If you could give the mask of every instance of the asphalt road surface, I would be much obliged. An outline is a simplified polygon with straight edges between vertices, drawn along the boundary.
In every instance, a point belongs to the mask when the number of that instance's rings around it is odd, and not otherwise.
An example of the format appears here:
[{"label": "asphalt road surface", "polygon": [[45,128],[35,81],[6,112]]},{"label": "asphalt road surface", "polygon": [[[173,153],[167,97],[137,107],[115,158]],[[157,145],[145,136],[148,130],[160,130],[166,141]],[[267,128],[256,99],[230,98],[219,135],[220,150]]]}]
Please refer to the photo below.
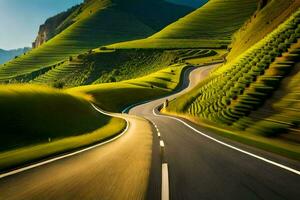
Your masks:
[{"label": "asphalt road surface", "polygon": [[57,160],[53,162],[36,167],[32,169],[1,178],[0,179],[0,200],[116,200],[135,200],[133,199],[141,200],[145,199],[148,183],[151,160],[152,137],[151,124],[147,121],[139,117],[133,116],[125,116],[129,123],[129,127],[126,133],[119,138],[109,143],[102,146],[97,146],[94,148],[78,154]]},{"label": "asphalt road surface", "polygon": [[[300,166],[299,162],[290,160],[279,156],[225,139],[213,133],[182,119],[186,124],[175,119],[159,115],[158,113],[154,114],[153,109],[164,102],[166,98],[162,98],[136,107],[130,110],[129,114],[145,117],[158,127],[155,131],[160,133],[154,135],[152,163],[150,177],[150,182],[147,195],[148,199],[159,199],[161,195],[160,191],[161,185],[161,159],[158,159],[161,153],[160,146],[160,140],[164,141],[164,155],[163,162],[168,163],[169,173],[169,185],[170,199],[175,200],[204,200],[228,199],[247,200],[262,199],[275,200],[284,199],[295,200],[300,198],[300,176],[299,172]],[[185,92],[195,86],[197,82],[205,77],[212,67],[211,66],[195,70],[190,75],[190,82],[186,81],[183,87],[186,88],[181,93]],[[283,167],[294,168],[297,172],[289,171]],[[168,99],[174,99],[178,94],[168,97]],[[194,130],[187,126],[191,126]]]},{"label": "asphalt road surface", "polygon": [[[188,200],[245,199],[300,199],[300,177],[299,173],[300,166],[299,162],[290,160],[279,156],[222,138],[217,135],[187,121],[183,122],[152,112],[156,107],[164,102],[165,97],[130,109],[130,114],[139,116],[126,116],[129,123],[129,129],[122,137],[108,144],[31,169],[6,177],[0,178],[0,200],[101,200],[137,200],[146,198],[150,200],[168,199]],[[167,99],[171,99],[195,86],[215,66],[209,66],[193,70],[192,73],[186,73],[183,85],[180,92]],[[167,164],[167,168],[162,168],[162,163]]]}]

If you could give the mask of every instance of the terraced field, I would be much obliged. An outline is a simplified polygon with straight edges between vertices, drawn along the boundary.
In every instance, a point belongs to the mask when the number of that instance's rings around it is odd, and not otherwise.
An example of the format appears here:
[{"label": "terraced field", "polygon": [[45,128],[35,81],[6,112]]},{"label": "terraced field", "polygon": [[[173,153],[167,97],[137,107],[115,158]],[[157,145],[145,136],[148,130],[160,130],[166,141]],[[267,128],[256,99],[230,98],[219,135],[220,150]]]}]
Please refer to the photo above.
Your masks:
[{"label": "terraced field", "polygon": [[[68,60],[69,56],[75,56],[83,53],[100,46],[128,40],[143,38],[152,34],[173,21],[191,11],[192,9],[158,1],[147,1],[133,2],[125,4],[117,0],[105,0],[101,1],[95,0],[90,0],[74,11],[72,25],[38,48],[31,51],[5,64],[0,66],[0,82],[9,82],[9,80],[16,78],[20,80],[27,76],[31,73],[40,74],[40,71],[46,71],[64,60]],[[161,8],[161,13],[145,12],[141,13],[139,9],[141,5],[147,6],[152,9]],[[171,9],[175,12],[163,12],[167,9]],[[160,18],[161,16],[163,20],[155,20]]]},{"label": "terraced field", "polygon": [[254,13],[257,8],[258,2],[257,0],[244,0],[242,4],[239,0],[210,0],[207,4],[183,18],[180,19],[157,33],[146,39],[127,42],[111,45],[110,48],[176,48],[180,47],[183,48],[190,47],[213,48],[211,47],[220,48],[226,47],[231,41],[232,34],[239,29],[250,16]]},{"label": "terraced field", "polygon": [[181,78],[183,75],[182,71],[191,66],[184,64],[176,64],[167,67],[167,68],[143,77],[126,81],[115,83],[96,84],[94,85],[82,86],[69,89],[67,91],[72,92],[70,93],[77,92],[84,93],[90,95],[95,99],[95,103],[100,107],[108,111],[116,112],[120,112],[127,107],[136,103],[166,95],[175,90],[180,84]]},{"label": "terraced field", "polygon": [[51,85],[63,84],[65,87],[69,87],[92,84],[122,81],[144,76],[165,68],[175,62],[184,62],[188,59],[208,57],[216,54],[216,52],[212,50],[191,49],[179,50],[153,50],[149,49],[133,50],[103,50],[97,49],[89,54],[81,55],[72,59],[72,61],[65,62],[65,63],[50,70],[44,74],[39,76],[32,81],[32,83]]},{"label": "terraced field", "polygon": [[[286,94],[287,96],[291,95],[290,102],[296,102],[295,104],[287,103],[285,97],[280,102],[285,102],[277,105],[289,105],[290,108],[295,111],[294,113],[283,110],[279,112],[273,112],[274,120],[265,119],[258,123],[256,113],[254,111],[261,107],[272,95],[277,90],[281,83],[295,66],[299,59],[300,19],[300,11],[298,11],[283,24],[261,41],[248,50],[233,62],[215,69],[208,78],[199,85],[194,91],[171,102],[168,110],[173,112],[184,113],[204,119],[223,124],[242,130],[246,129],[259,134],[269,136],[275,136],[280,133],[284,133],[288,128],[292,128],[298,127],[297,102],[297,93]],[[295,84],[297,80],[295,75],[295,80],[291,79],[291,84]],[[250,113],[253,118],[247,117]],[[282,116],[284,119],[279,120]]]},{"label": "terraced field", "polygon": [[242,117],[242,118],[233,124],[233,126],[241,130],[246,130],[250,132],[264,134],[264,135],[279,136],[289,141],[294,142],[300,143],[300,127],[299,92],[299,82],[300,78],[299,73],[300,67],[299,63],[300,59],[300,41],[294,45],[290,48],[288,53],[284,54],[280,61],[284,61],[289,60],[297,55],[298,59],[293,59],[293,61],[297,61],[297,65],[290,65],[292,61],[285,66],[280,67],[286,67],[286,70],[292,70],[282,81],[282,83],[271,98],[267,100],[265,104],[257,110],[253,112],[251,112],[249,116]]},{"label": "terraced field", "polygon": [[300,1],[290,0],[278,0],[274,1],[269,1],[265,6],[260,8],[244,25],[238,32],[234,34],[233,39],[233,43],[230,45],[232,49],[227,57],[227,61],[233,61],[234,59],[253,45],[254,45],[270,33],[291,16],[300,6]]}]

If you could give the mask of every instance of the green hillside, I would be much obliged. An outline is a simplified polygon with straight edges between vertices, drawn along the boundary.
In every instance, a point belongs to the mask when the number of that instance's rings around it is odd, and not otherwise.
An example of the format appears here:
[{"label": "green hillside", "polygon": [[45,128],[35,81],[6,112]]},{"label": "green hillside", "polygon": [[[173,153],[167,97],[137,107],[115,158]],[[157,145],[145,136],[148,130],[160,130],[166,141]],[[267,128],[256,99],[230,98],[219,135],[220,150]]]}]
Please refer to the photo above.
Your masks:
[{"label": "green hillside", "polygon": [[138,78],[120,82],[114,83],[110,83],[90,85],[77,87],[66,90],[71,93],[78,92],[87,94],[92,96],[96,104],[102,108],[108,111],[115,112],[121,112],[127,107],[137,103],[167,95],[176,90],[180,85],[181,79],[185,70],[192,66],[184,64],[174,64],[164,69],[148,75]]},{"label": "green hillside", "polygon": [[173,48],[196,47],[219,47],[228,45],[230,43],[232,34],[239,29],[252,14],[256,11],[258,4],[258,0],[244,0],[242,4],[239,0],[211,0],[202,7],[181,19],[168,26],[161,31],[146,39],[111,45],[108,47],[115,48]]},{"label": "green hillside", "polygon": [[176,89],[180,82],[184,69],[188,69],[188,65],[183,64],[181,65],[173,65],[150,75],[139,78],[117,83],[97,84],[89,86],[85,86],[64,90],[59,90],[42,86],[20,84],[16,85],[0,86],[0,107],[2,115],[0,117],[0,141],[1,145],[0,150],[0,170],[3,170],[18,166],[50,156],[79,148],[108,139],[124,130],[126,124],[124,120],[107,116],[100,113],[91,106],[90,102],[94,103],[106,110],[119,112],[126,107],[134,103],[159,97],[168,94]]},{"label": "green hillside", "polygon": [[[184,113],[200,120],[207,120],[231,129],[231,130],[257,134],[261,136],[276,137],[283,139],[289,139],[295,146],[300,142],[299,125],[299,114],[298,75],[300,56],[299,46],[300,48],[300,10],[295,13],[287,20],[266,37],[246,51],[231,63],[222,66],[214,70],[207,79],[202,82],[191,92],[171,102],[167,109],[169,112]],[[277,95],[273,95],[275,91]]]},{"label": "green hillside", "polygon": [[[133,0],[129,1],[109,0],[97,1],[99,0],[90,0],[83,4],[74,11],[66,21],[72,21],[72,25],[38,48],[33,50],[22,56],[0,67],[0,82],[7,82],[11,79],[17,77],[18,80],[22,80],[23,76],[27,74],[39,74],[41,69],[49,68],[72,56],[79,54],[100,46],[122,41],[130,40],[139,38],[143,38],[152,34],[178,18],[188,13],[192,9],[182,6],[176,5],[159,0],[153,1],[144,0],[140,1]],[[172,12],[165,12],[172,9]]]},{"label": "green hillside", "polygon": [[0,86],[0,108],[1,112],[0,119],[0,170],[2,170],[20,165],[60,153],[63,153],[84,146],[99,142],[121,132],[125,126],[125,121],[121,119],[109,117],[100,113],[93,108],[89,102],[94,100],[87,95],[76,93],[72,93],[45,87],[30,85],[15,85],[3,86]]},{"label": "green hillside", "polygon": [[72,87],[82,85],[96,84],[100,83],[117,82],[131,79],[147,75],[157,71],[163,69],[176,62],[187,62],[188,59],[193,59],[208,58],[216,55],[216,52],[212,50],[191,49],[177,50],[164,50],[142,49],[131,50],[133,49],[104,50],[96,49],[90,53],[80,55],[60,65],[53,67],[43,74],[33,79],[29,76],[30,83],[42,84],[56,86]]},{"label": "green hillside", "polygon": [[300,6],[300,1],[288,0],[266,1],[268,2],[265,6],[260,6],[259,10],[256,12],[234,36],[233,42],[231,45],[231,51],[227,57],[227,60],[230,61],[234,60],[234,59],[253,45],[258,42],[271,32],[278,26],[290,17]]}]

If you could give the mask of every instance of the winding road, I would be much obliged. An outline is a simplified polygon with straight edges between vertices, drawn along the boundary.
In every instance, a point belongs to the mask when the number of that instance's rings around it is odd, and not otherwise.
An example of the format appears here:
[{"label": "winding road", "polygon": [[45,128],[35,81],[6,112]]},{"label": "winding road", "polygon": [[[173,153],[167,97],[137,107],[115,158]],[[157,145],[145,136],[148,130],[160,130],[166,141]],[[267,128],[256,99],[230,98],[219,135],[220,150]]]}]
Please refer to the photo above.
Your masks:
[{"label": "winding road", "polygon": [[[152,122],[158,128],[154,131],[159,133],[154,135],[152,162],[148,192],[148,199],[159,199],[161,194],[157,192],[161,186],[161,175],[159,172],[161,168],[161,160],[156,158],[161,156],[160,139],[164,144],[164,153],[163,163],[168,163],[169,189],[170,199],[175,200],[190,200],[241,199],[245,200],[262,199],[274,200],[285,199],[299,199],[300,195],[300,162],[289,160],[280,156],[276,155],[223,138],[192,123],[186,120],[160,115],[155,108],[162,104],[166,98],[162,98],[133,108],[128,112],[132,115],[142,116]],[[206,76],[213,66],[195,69],[190,75],[190,82],[184,84],[185,89],[178,93],[167,98],[170,100],[192,88],[202,79]]]},{"label": "winding road", "polygon": [[[160,115],[155,108],[165,102],[165,97],[130,109],[126,118],[129,122],[129,129],[122,137],[107,144],[99,146],[75,155],[64,158],[18,173],[0,178],[0,200],[43,200],[52,199],[75,200],[79,199],[90,200],[96,199],[105,200],[137,200],[141,199],[156,200],[181,200],[252,199],[300,199],[300,163],[292,160],[223,138],[183,119]],[[199,81],[205,77],[214,66],[193,69],[191,73],[186,73],[182,87],[180,92],[167,98],[171,99],[193,88]]]}]

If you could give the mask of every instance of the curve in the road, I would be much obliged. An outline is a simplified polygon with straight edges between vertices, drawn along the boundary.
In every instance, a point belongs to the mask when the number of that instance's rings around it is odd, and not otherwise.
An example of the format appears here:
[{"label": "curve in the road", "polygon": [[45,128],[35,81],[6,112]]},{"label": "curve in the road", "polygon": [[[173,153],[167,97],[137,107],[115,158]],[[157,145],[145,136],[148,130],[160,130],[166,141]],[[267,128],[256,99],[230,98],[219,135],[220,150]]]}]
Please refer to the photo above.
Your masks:
[{"label": "curve in the road", "polygon": [[85,152],[90,150],[104,145],[114,141],[121,137],[123,135],[128,131],[130,124],[129,120],[121,115],[119,115],[111,113],[106,112],[100,109],[96,106],[93,104],[91,104],[94,109],[100,113],[106,115],[113,117],[119,117],[125,120],[126,122],[126,128],[119,134],[112,138],[108,140],[106,140],[98,144],[70,153],[52,158],[47,160],[30,165],[10,171],[6,173],[0,174],[0,179],[17,174],[31,169],[45,165],[59,160]]},{"label": "curve in the road", "polygon": [[158,148],[161,138],[165,145],[165,157],[169,170],[169,183],[170,199],[185,199],[189,200],[200,199],[298,199],[300,192],[298,187],[300,184],[300,177],[299,175],[300,163],[277,155],[224,138],[212,132],[198,126],[186,120],[182,120],[175,117],[163,116],[153,113],[154,108],[164,103],[166,99],[171,99],[189,90],[195,86],[199,80],[205,78],[213,66],[196,69],[190,76],[189,86],[177,94],[141,105],[135,107],[130,110],[129,114],[144,117],[149,120],[159,128],[160,136],[154,137],[154,140],[150,181],[148,192],[148,199],[159,199],[159,194],[158,189],[161,185],[159,171],[161,167],[161,163],[154,158],[159,157],[160,152]]},{"label": "curve in the road", "polygon": [[[148,200],[169,199],[179,200],[212,199],[297,199],[300,195],[300,176],[296,173],[280,168],[254,156],[250,156],[242,151],[264,158],[275,163],[283,163],[288,168],[299,171],[300,167],[299,162],[294,161],[223,138],[190,122],[173,117],[157,116],[153,109],[162,104],[166,98],[173,98],[195,87],[206,76],[215,65],[194,69],[192,73],[185,73],[184,81],[181,87],[181,91],[174,95],[149,102],[129,109],[129,113],[126,117],[130,124],[126,133],[113,142],[67,157],[0,179],[0,200],[37,199],[64,199],[68,200],[81,199],[94,199],[109,200],[113,199],[132,200],[145,199],[146,190]],[[228,144],[235,148],[228,148]],[[227,145],[219,145],[223,143]]]}]

